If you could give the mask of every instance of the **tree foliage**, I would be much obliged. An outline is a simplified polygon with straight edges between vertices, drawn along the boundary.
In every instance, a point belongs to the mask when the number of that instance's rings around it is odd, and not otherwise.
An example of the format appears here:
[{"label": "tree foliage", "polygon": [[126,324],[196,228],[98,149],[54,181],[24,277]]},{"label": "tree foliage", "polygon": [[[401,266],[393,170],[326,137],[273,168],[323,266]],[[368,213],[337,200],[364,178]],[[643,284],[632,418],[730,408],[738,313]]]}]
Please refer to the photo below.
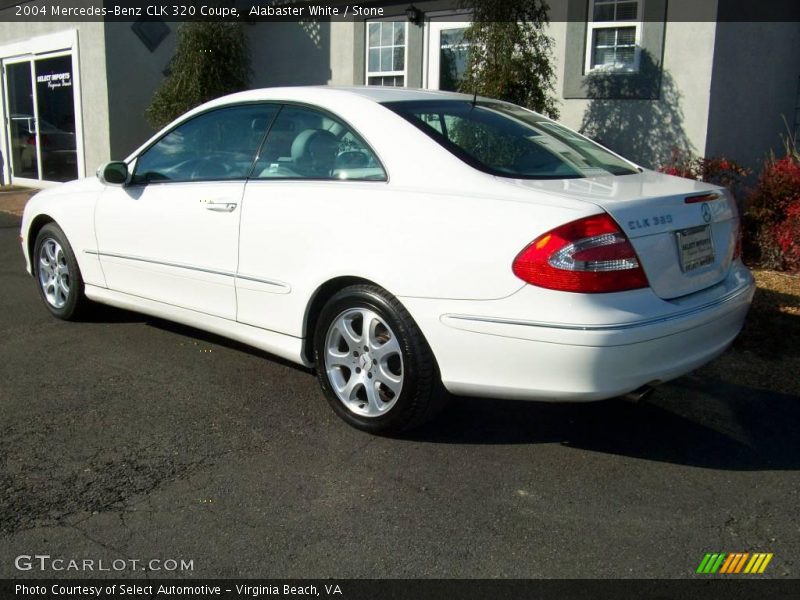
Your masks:
[{"label": "tree foliage", "polygon": [[549,24],[548,5],[545,0],[466,0],[463,4],[473,10],[473,22],[464,35],[464,39],[469,45],[468,69],[460,81],[459,90],[465,93],[477,94],[509,101],[554,118],[558,118],[558,110],[553,96],[555,75],[552,59],[553,40],[545,31]]},{"label": "tree foliage", "polygon": [[146,113],[147,120],[156,128],[161,128],[185,112],[209,100],[247,88],[251,75],[249,49],[245,32],[240,24],[220,22],[186,22],[179,28],[176,50],[169,66],[169,73],[156,91]]}]

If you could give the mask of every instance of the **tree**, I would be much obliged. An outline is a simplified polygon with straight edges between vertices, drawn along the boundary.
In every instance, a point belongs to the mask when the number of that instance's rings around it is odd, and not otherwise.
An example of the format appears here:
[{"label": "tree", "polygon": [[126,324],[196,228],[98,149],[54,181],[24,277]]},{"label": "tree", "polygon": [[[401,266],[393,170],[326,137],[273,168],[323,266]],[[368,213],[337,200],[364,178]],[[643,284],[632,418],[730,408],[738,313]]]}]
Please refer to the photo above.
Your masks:
[{"label": "tree", "polygon": [[146,117],[153,127],[159,129],[190,109],[212,99],[247,88],[250,78],[250,56],[245,32],[240,24],[220,22],[186,22],[179,28],[176,50],[169,66],[169,73],[155,92],[150,105],[146,111]]},{"label": "tree", "polygon": [[473,22],[464,34],[464,40],[469,46],[468,68],[460,80],[459,91],[505,100],[544,114],[552,118],[558,118],[558,110],[553,96],[555,75],[552,63],[553,40],[545,31],[549,24],[548,7],[546,0],[468,0],[464,4],[473,10]]}]

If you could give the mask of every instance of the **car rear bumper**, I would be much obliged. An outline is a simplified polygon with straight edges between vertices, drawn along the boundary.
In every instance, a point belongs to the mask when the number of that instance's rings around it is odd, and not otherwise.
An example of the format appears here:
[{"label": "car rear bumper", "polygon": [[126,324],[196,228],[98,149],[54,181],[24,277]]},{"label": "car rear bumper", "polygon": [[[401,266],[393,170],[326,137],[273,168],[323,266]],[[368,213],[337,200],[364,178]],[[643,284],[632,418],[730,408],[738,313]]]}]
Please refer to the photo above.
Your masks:
[{"label": "car rear bumper", "polygon": [[[678,377],[699,367],[723,353],[740,331],[754,294],[755,285],[749,270],[737,262],[726,280],[704,291],[672,301],[661,300],[650,289],[619,294],[583,295],[558,293],[527,286],[515,294],[502,300],[480,302],[402,298],[425,334],[437,358],[444,385],[453,393],[464,395],[554,401],[584,401],[599,400],[624,394],[647,384],[656,384]],[[522,318],[522,314],[556,315],[560,320]]]}]

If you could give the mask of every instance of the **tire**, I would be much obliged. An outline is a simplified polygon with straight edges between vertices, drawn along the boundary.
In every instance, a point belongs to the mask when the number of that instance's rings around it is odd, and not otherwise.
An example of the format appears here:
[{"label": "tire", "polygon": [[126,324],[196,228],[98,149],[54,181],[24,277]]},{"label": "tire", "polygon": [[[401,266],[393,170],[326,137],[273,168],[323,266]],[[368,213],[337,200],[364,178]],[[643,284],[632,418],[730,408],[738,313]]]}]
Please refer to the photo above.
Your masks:
[{"label": "tire", "polygon": [[429,420],[443,408],[447,396],[440,388],[438,371],[433,354],[417,325],[399,301],[380,287],[369,285],[354,285],[338,291],[323,307],[314,332],[314,353],[318,379],[326,398],[336,414],[353,427],[370,433],[387,435],[400,433],[416,427]]},{"label": "tire", "polygon": [[79,316],[88,302],[84,294],[84,283],[73,251],[63,231],[54,223],[49,223],[43,227],[37,235],[31,260],[38,291],[46,307],[54,317],[64,320],[73,320]]}]

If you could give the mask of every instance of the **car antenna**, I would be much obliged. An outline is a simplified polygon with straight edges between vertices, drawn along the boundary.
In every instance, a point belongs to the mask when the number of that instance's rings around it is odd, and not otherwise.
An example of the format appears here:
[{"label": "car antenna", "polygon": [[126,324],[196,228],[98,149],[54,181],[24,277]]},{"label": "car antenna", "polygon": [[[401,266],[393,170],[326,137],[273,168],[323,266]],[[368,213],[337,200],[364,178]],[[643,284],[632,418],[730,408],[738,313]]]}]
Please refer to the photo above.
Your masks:
[{"label": "car antenna", "polygon": [[475,107],[477,103],[478,87],[478,80],[475,71],[477,71],[477,67],[473,65],[473,94],[472,107]]},{"label": "car antenna", "polygon": [[473,81],[473,93],[472,108],[476,108],[475,107],[477,103],[478,87],[478,82],[477,73],[478,69],[477,64],[477,60],[472,60],[477,57],[473,53],[470,47],[470,66],[472,71]]}]

